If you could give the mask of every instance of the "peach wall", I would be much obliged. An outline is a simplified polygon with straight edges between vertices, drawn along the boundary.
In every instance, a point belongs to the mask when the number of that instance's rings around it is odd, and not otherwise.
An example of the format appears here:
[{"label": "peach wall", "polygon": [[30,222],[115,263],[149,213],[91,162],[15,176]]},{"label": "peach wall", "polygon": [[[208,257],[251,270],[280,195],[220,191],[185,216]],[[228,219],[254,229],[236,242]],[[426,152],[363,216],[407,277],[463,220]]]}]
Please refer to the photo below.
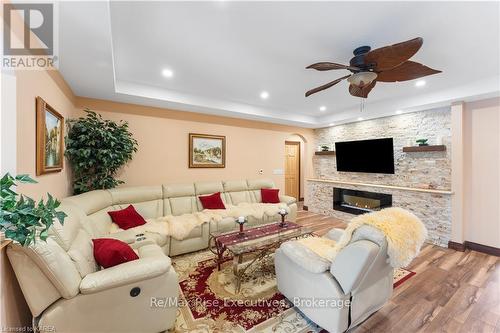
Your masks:
[{"label": "peach wall", "polygon": [[463,133],[464,129],[464,108],[465,106],[463,102],[453,103],[451,107],[451,188],[453,193],[451,197],[452,215],[452,220],[451,241],[458,243],[464,243],[464,157],[464,137]]},{"label": "peach wall", "polygon": [[75,113],[74,102],[72,94],[64,85],[64,83],[56,71],[51,71],[25,70],[16,72],[17,118],[17,173],[22,174],[27,173],[39,182],[35,185],[23,185],[19,186],[19,191],[27,195],[37,199],[43,196],[48,192],[58,198],[64,198],[72,193],[70,180],[71,174],[66,160],[63,171],[36,176],[36,115],[35,100],[37,96],[41,97],[66,118],[73,117]]},{"label": "peach wall", "polygon": [[[283,188],[284,175],[273,175],[273,169],[284,169],[284,140],[292,134],[299,134],[307,143],[304,154],[306,171],[302,177],[311,177],[312,164],[313,144],[312,130],[247,120],[162,109],[81,98],[76,98],[58,71],[16,71],[17,150],[16,163],[17,174],[28,173],[39,182],[34,185],[20,185],[18,191],[37,200],[48,192],[58,198],[63,198],[72,194],[70,165],[66,161],[62,172],[46,174],[36,177],[35,137],[36,121],[35,98],[39,95],[67,119],[82,115],[81,107],[87,106],[101,113],[105,118],[129,121],[131,130],[139,143],[139,150],[132,162],[124,168],[118,177],[126,182],[126,186],[157,184],[168,182],[189,182],[199,180],[239,179],[265,177],[273,179],[278,187]],[[223,169],[191,169],[187,168],[188,158],[188,132],[219,134],[227,136],[227,167]],[[10,268],[3,254],[0,265],[2,276],[2,299],[0,307],[6,310],[2,313],[1,326],[20,326],[29,325],[30,315]],[[264,170],[263,176],[258,173],[259,168]]]},{"label": "peach wall", "polygon": [[496,98],[470,103],[466,103],[464,117],[464,200],[464,240],[495,247],[500,248],[500,99]]},{"label": "peach wall", "polygon": [[[123,186],[148,185],[166,183],[256,178],[271,178],[280,189],[284,189],[284,175],[273,172],[284,169],[284,150],[285,140],[292,134],[299,133],[310,142],[312,138],[312,130],[243,120],[185,113],[179,117],[179,111],[157,109],[85,99],[78,99],[77,104],[80,114],[86,106],[103,115],[107,119],[128,121],[131,131],[138,142],[138,151],[132,160],[118,176],[127,183]],[[188,169],[188,133],[200,133],[226,136],[226,167],[209,169]],[[261,168],[264,174],[258,173]]]}]

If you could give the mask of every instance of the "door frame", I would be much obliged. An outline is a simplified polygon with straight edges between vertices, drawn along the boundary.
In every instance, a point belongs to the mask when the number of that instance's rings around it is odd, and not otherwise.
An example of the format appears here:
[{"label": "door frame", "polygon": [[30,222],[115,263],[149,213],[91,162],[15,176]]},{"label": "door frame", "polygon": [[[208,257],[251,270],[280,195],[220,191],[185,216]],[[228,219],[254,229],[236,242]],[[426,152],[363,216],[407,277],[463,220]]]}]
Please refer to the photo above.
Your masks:
[{"label": "door frame", "polygon": [[[299,147],[298,152],[298,165],[299,163],[298,172],[298,194],[297,201],[300,201],[302,193],[301,192],[301,142],[299,141],[292,141],[286,140],[285,142],[285,146],[288,145],[296,145]],[[285,169],[285,177],[286,175],[286,167]]]}]

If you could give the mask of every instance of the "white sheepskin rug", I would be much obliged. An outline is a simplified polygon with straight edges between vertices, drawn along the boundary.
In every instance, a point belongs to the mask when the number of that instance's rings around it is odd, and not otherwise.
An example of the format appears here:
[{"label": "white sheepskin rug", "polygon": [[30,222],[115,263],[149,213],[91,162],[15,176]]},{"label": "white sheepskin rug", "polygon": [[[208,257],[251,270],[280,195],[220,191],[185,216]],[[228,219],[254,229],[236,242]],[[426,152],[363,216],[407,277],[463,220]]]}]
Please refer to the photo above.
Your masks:
[{"label": "white sheepskin rug", "polygon": [[355,230],[364,225],[369,225],[374,227],[381,231],[385,236],[388,244],[388,254],[391,266],[395,268],[406,267],[418,254],[422,245],[427,237],[427,231],[424,225],[419,218],[410,212],[401,208],[392,207],[378,211],[361,215],[352,219],[339,241],[337,242],[331,240],[323,241],[312,239],[299,242],[327,260],[333,261],[336,256],[344,247],[348,245]]},{"label": "white sheepskin rug", "polygon": [[153,219],[147,219],[147,224],[143,226],[144,231],[170,236],[178,240],[182,240],[186,238],[194,228],[203,224],[213,221],[217,222],[227,217],[236,218],[240,216],[251,216],[257,219],[263,219],[264,215],[271,216],[277,215],[280,210],[284,209],[289,212],[288,206],[284,203],[275,204],[253,203],[241,203],[238,205],[226,205],[226,209],[222,209],[210,210],[206,209],[200,212],[175,216],[170,215]]}]

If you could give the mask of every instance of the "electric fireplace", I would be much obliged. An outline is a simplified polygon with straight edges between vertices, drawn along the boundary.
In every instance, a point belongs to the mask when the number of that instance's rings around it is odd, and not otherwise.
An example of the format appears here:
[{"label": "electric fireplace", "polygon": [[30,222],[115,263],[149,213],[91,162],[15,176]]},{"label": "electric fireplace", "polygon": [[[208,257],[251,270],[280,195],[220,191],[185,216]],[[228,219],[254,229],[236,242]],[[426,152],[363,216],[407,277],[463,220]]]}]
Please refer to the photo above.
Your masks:
[{"label": "electric fireplace", "polygon": [[333,205],[334,210],[337,210],[353,214],[358,215],[392,206],[392,195],[388,194],[379,193],[364,191],[339,188],[334,188]]}]

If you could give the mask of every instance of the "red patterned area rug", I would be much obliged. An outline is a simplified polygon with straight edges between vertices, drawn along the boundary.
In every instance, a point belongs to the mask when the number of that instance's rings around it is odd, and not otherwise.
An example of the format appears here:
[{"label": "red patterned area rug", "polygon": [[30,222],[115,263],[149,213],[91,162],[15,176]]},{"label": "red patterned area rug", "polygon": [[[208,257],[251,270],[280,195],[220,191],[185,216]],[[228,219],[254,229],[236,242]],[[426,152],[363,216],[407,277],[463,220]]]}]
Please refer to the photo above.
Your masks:
[{"label": "red patterned area rug", "polygon": [[[182,332],[247,333],[254,332],[265,333],[269,332],[278,333],[320,333],[322,329],[311,322],[300,313],[293,306],[277,289],[272,256],[267,258],[247,271],[246,277],[242,282],[240,294],[235,294],[235,288],[232,272],[232,261],[227,261],[218,272],[214,254],[208,251],[202,251],[173,258],[173,264],[178,274],[181,289],[180,302],[175,328],[173,332]],[[394,284],[395,288],[416,274],[405,269],[397,269],[394,274]]]}]

